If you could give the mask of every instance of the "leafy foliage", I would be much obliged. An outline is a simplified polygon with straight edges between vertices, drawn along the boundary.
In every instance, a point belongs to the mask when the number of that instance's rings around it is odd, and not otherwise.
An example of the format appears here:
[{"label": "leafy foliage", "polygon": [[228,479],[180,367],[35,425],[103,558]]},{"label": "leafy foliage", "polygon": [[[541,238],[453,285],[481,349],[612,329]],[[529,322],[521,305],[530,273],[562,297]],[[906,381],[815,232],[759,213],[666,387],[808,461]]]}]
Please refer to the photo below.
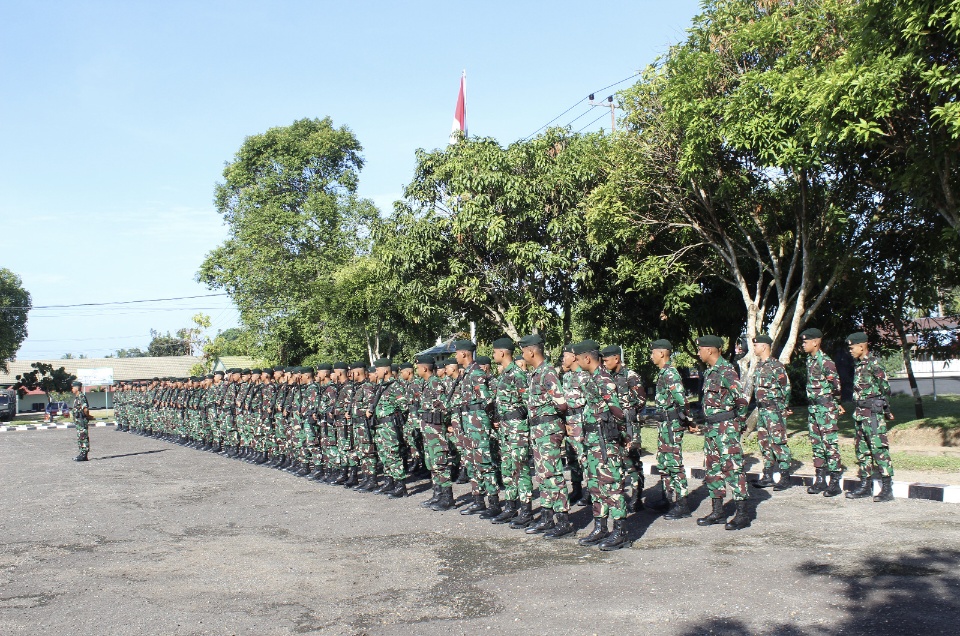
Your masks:
[{"label": "leafy foliage", "polygon": [[8,371],[8,361],[13,359],[22,342],[27,336],[28,309],[32,306],[30,294],[23,287],[21,278],[7,268],[0,268],[0,370]]}]

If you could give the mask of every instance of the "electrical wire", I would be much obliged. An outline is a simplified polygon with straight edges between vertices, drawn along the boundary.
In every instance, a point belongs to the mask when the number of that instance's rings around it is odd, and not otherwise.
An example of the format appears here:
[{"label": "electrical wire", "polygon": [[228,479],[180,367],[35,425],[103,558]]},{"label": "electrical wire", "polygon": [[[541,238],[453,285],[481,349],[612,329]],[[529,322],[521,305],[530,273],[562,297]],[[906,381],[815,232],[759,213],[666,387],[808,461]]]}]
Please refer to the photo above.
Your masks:
[{"label": "electrical wire", "polygon": [[65,305],[54,305],[36,306],[28,307],[24,306],[0,307],[0,310],[24,310],[53,309],[72,308],[98,306],[115,305],[120,305],[155,302],[164,302],[169,301],[202,298],[223,297],[229,295],[225,293],[218,293],[216,294],[211,294],[165,298],[122,301],[116,301],[96,303],[84,303]]},{"label": "electrical wire", "polygon": [[580,129],[576,131],[578,133],[589,127],[604,117],[608,115],[608,113],[602,113],[601,115]]},{"label": "electrical wire", "polygon": [[[521,141],[525,141],[531,138],[541,131],[549,126],[571,111],[579,105],[588,99],[588,97],[584,97],[568,108],[559,115],[555,117],[529,135],[521,139]],[[617,86],[638,76],[641,72],[636,72],[627,77],[602,88],[596,90],[591,93],[592,94],[600,93],[610,88]],[[572,121],[567,124],[568,127],[572,122]]]}]

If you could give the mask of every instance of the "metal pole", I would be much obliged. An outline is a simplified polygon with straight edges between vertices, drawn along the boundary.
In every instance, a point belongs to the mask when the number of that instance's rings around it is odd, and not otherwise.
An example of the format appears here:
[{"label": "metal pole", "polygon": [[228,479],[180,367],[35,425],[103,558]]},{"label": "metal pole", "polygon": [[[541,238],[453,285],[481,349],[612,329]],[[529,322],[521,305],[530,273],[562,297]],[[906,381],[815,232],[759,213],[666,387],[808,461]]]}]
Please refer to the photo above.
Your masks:
[{"label": "metal pole", "polygon": [[932,351],[930,355],[931,367],[932,385],[933,393],[933,397],[934,401],[937,401],[937,396],[935,374],[935,364],[933,358],[933,354]]},{"label": "metal pole", "polygon": [[614,103],[610,100],[611,118],[611,133],[615,132],[615,107]]}]

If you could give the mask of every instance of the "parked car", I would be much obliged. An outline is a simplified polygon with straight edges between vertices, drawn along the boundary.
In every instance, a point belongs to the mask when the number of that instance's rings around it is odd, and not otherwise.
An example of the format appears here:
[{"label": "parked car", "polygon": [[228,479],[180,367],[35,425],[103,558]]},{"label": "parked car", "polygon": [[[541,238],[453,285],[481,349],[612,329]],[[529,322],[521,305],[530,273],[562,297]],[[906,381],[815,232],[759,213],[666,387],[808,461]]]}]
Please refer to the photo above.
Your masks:
[{"label": "parked car", "polygon": [[66,402],[51,402],[46,406],[45,413],[45,421],[52,421],[55,416],[66,416],[70,414],[70,409]]},{"label": "parked car", "polygon": [[15,415],[16,405],[16,398],[13,391],[5,390],[0,390],[0,421],[8,421],[13,419]]}]

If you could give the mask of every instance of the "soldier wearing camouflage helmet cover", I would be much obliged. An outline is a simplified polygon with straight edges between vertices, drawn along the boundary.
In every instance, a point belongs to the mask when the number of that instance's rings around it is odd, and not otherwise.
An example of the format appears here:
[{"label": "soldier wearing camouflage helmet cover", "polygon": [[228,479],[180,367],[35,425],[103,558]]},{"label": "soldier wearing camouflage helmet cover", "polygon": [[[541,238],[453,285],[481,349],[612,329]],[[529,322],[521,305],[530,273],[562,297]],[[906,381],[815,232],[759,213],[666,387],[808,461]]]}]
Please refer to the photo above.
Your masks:
[{"label": "soldier wearing camouflage helmet cover", "polygon": [[664,519],[673,520],[689,517],[688,486],[682,455],[682,446],[684,433],[688,419],[687,412],[686,395],[681,375],[671,361],[672,345],[669,340],[661,339],[651,343],[650,359],[659,370],[657,377],[654,399],[656,411],[652,416],[658,423],[657,464],[665,500],[670,506],[664,515]]},{"label": "soldier wearing camouflage helmet cover", "polygon": [[[839,416],[845,412],[840,403],[840,379],[836,364],[821,349],[823,334],[819,329],[811,328],[800,333],[802,349],[808,354],[806,395],[808,402],[808,426],[813,452],[813,461],[816,472],[815,482],[806,490],[810,494],[820,494],[829,497],[837,496],[842,492],[840,481],[842,470],[839,449]],[[830,480],[828,485],[825,480],[828,475]]]},{"label": "soldier wearing camouflage helmet cover", "polygon": [[[754,396],[757,406],[757,437],[763,458],[764,465],[762,477],[754,484],[762,489],[774,485],[776,490],[782,490],[789,487],[792,455],[787,442],[786,417],[791,414],[789,409],[791,385],[784,365],[772,355],[772,337],[765,335],[759,335],[753,339],[754,354],[757,360],[753,375]],[[775,474],[779,475],[775,482],[773,478]]]},{"label": "soldier wearing camouflage helmet cover", "polygon": [[849,335],[846,340],[850,353],[856,361],[853,396],[856,407],[853,417],[855,425],[855,451],[860,474],[861,486],[853,491],[846,493],[847,498],[855,499],[871,496],[873,489],[874,469],[879,472],[881,479],[881,491],[873,498],[875,502],[893,501],[892,482],[894,471],[890,454],[886,421],[892,421],[894,416],[889,407],[890,386],[879,358],[871,353],[866,332],[857,332]]}]

